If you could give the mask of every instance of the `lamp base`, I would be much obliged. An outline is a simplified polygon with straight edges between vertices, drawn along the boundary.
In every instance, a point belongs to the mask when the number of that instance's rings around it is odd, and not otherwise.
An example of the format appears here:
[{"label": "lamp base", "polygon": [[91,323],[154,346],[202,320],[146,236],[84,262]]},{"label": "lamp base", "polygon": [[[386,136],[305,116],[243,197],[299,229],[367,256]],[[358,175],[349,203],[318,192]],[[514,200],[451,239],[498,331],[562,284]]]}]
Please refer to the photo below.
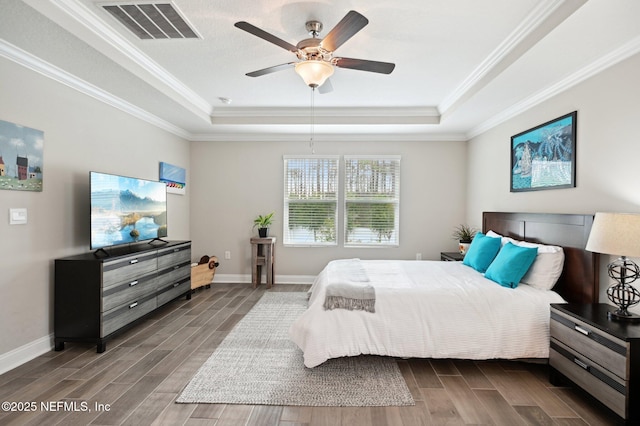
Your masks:
[{"label": "lamp base", "polygon": [[611,311],[607,313],[607,316],[609,320],[624,322],[640,322],[640,315],[629,313],[622,314],[618,309],[618,311],[612,312]]}]

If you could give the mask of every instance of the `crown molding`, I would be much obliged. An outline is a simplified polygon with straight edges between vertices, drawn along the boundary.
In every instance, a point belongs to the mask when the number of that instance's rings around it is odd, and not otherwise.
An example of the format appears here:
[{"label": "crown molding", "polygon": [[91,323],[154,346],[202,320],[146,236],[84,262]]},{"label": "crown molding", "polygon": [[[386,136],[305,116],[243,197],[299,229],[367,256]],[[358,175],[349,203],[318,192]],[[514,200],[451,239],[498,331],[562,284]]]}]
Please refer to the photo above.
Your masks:
[{"label": "crown molding", "polygon": [[60,83],[133,116],[182,138],[189,139],[192,135],[188,132],[122,99],[117,97],[106,91],[67,72],[35,56],[4,40],[0,39],[0,55],[5,58]]},{"label": "crown molding", "polygon": [[[370,134],[360,133],[320,134],[316,133],[313,142],[316,144],[324,142],[435,142],[466,142],[468,137],[464,134],[451,133],[447,134],[412,132],[410,133],[374,133]],[[298,142],[310,144],[310,137],[309,133],[236,133],[218,133],[204,134],[200,133],[192,136],[187,140],[195,142]]]},{"label": "crown molding", "polygon": [[598,74],[616,64],[636,54],[640,53],[640,35],[622,45],[613,51],[603,56],[574,73],[550,86],[517,103],[486,121],[470,130],[467,134],[467,139],[471,139],[522,113],[541,103],[550,99],[586,80]]},{"label": "crown molding", "polygon": [[440,115],[436,107],[423,107],[417,108],[405,107],[391,108],[359,107],[315,108],[311,117],[309,109],[285,107],[283,108],[221,108],[214,110],[211,119],[212,125],[293,125],[310,124],[312,117],[315,124],[322,125],[415,125],[440,124]]},{"label": "crown molding", "polygon": [[[208,123],[213,106],[141,51],[125,38],[108,26],[91,10],[78,0],[49,0],[49,2],[75,21],[75,23],[95,36],[102,42],[107,44],[117,52],[119,58],[111,57],[115,61],[129,70],[138,77],[157,88],[200,118]],[[34,9],[45,6],[41,0],[26,0]],[[123,64],[122,58],[127,59],[127,64]]]},{"label": "crown molding", "polygon": [[476,93],[493,78],[516,61],[534,44],[550,32],[561,22],[582,6],[588,0],[546,0],[539,3],[532,11],[482,63],[448,96],[437,106],[443,116],[451,113],[454,109]]}]

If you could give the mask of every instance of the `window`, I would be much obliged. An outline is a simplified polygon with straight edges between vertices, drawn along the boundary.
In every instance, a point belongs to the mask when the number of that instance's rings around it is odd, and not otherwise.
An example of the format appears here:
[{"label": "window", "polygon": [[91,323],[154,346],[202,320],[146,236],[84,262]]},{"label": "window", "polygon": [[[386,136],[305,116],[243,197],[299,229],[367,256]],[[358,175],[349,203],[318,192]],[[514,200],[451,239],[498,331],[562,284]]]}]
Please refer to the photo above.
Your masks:
[{"label": "window", "polygon": [[338,156],[322,157],[302,157],[284,156],[284,233],[283,244],[288,245],[322,245],[329,246],[337,244],[337,213],[338,191]]},{"label": "window", "polygon": [[400,156],[345,156],[345,246],[399,246],[399,201],[400,175]]}]

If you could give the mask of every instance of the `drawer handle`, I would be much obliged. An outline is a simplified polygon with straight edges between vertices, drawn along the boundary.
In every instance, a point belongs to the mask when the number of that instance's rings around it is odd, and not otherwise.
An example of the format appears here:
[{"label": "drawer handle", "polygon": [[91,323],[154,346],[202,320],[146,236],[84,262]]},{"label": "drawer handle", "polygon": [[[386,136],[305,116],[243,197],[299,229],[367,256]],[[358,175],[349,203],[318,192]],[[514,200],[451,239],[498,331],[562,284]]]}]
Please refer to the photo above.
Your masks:
[{"label": "drawer handle", "polygon": [[138,259],[134,259],[129,262],[130,264],[134,264],[138,263],[139,260]]},{"label": "drawer handle", "polygon": [[181,250],[178,248],[176,248],[172,251],[174,251],[174,253],[178,252]]},{"label": "drawer handle", "polygon": [[174,283],[173,285],[173,289],[174,288],[180,285],[180,283]]},{"label": "drawer handle", "polygon": [[574,358],[574,363],[585,370],[589,371],[589,365],[588,365],[577,358]]},{"label": "drawer handle", "polygon": [[174,266],[174,268],[172,269],[176,270],[180,268],[179,264],[178,266]]},{"label": "drawer handle", "polygon": [[140,282],[137,280],[133,281],[128,285],[131,287],[132,287],[138,284]]},{"label": "drawer handle", "polygon": [[577,331],[582,334],[589,337],[590,331],[581,327],[575,324],[574,329]]},{"label": "drawer handle", "polygon": [[138,304],[137,300],[136,302],[133,303],[129,305],[129,309],[131,309],[135,308]]}]

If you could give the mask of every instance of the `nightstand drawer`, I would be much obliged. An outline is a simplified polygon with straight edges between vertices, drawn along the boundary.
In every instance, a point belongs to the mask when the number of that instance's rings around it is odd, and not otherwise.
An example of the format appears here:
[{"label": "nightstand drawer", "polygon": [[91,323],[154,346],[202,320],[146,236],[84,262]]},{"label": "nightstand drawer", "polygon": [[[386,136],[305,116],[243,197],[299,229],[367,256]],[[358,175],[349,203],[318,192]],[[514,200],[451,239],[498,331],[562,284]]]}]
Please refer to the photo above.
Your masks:
[{"label": "nightstand drawer", "polygon": [[464,257],[465,256],[458,252],[441,252],[441,261],[463,261]]},{"label": "nightstand drawer", "polygon": [[551,313],[550,330],[550,334],[553,339],[563,343],[574,350],[578,353],[587,355],[592,361],[598,364],[624,380],[629,380],[629,372],[627,366],[627,344],[623,341],[602,332],[575,318],[562,313],[556,310],[552,309]]},{"label": "nightstand drawer", "polygon": [[582,355],[578,354],[570,348],[552,339],[550,349],[549,364],[560,372],[572,381],[604,404],[621,417],[626,417],[626,398],[627,390],[626,383],[616,376],[605,370]]}]

